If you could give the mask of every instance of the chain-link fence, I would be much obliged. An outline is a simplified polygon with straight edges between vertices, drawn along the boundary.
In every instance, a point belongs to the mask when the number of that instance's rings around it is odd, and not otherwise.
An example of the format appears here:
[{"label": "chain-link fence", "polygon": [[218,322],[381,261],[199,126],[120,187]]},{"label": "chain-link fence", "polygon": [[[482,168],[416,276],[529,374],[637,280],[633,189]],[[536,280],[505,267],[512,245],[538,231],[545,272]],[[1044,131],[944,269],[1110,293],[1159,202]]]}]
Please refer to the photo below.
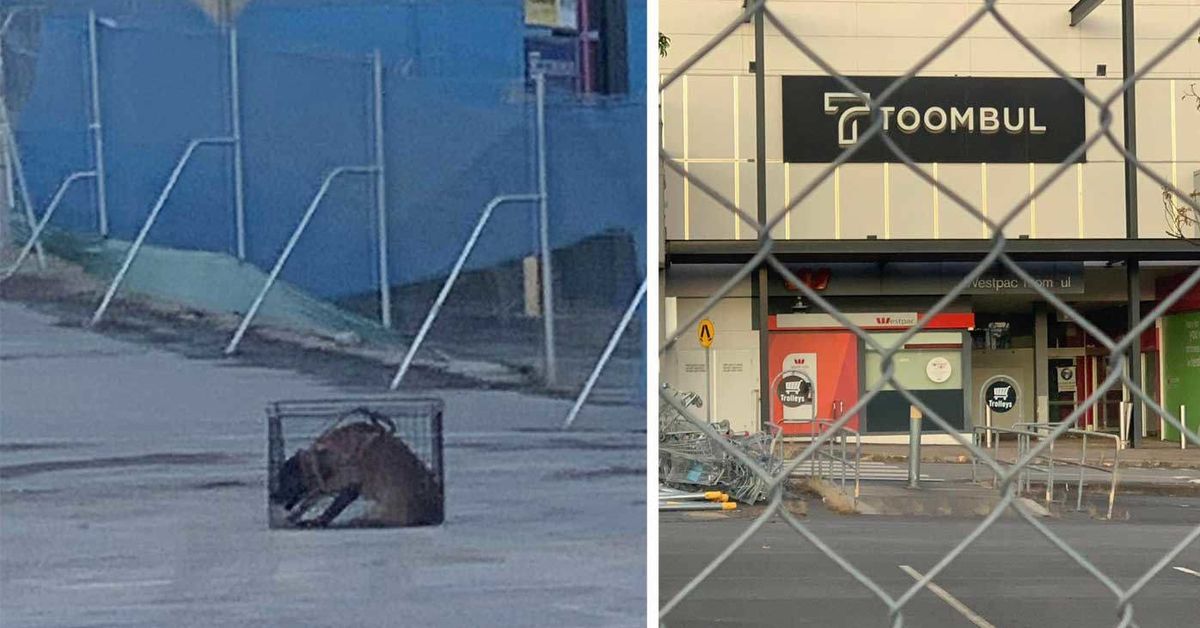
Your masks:
[{"label": "chain-link fence", "polygon": [[[1121,119],[1112,112],[1125,94],[1168,56],[1187,44],[1195,47],[1200,20],[1179,24],[1161,49],[1125,74],[1116,90],[1094,94],[1016,27],[996,1],[986,0],[971,8],[969,16],[883,89],[867,90],[815,51],[811,42],[795,33],[768,0],[753,1],[660,82],[665,103],[667,90],[751,21],[759,38],[751,70],[762,72],[762,31],[769,28],[774,40],[798,49],[814,70],[832,78],[837,88],[863,109],[863,128],[856,128],[858,142],[848,143],[836,158],[815,168],[812,180],[786,196],[782,210],[768,219],[742,209],[744,198],[731,198],[679,155],[664,147],[660,152],[664,178],[681,177],[694,196],[703,196],[730,214],[742,234],[758,234],[753,254],[685,321],[675,326],[659,349],[662,358],[723,300],[764,268],[779,274],[816,310],[831,317],[831,325],[854,334],[868,351],[878,355],[881,376],[866,386],[856,402],[839,410],[829,430],[815,436],[774,474],[718,432],[706,419],[664,388],[660,403],[671,408],[766,483],[770,501],[749,526],[679,590],[661,601],[660,619],[669,625],[672,612],[776,516],[885,604],[893,627],[905,624],[905,607],[940,575],[1006,512],[1010,510],[1111,591],[1116,603],[1116,626],[1135,626],[1134,598],[1156,575],[1200,536],[1200,524],[1176,542],[1142,575],[1129,583],[1119,583],[1019,504],[1019,478],[1026,468],[1072,428],[1115,387],[1125,386],[1134,400],[1186,437],[1191,446],[1200,445],[1200,436],[1187,429],[1174,409],[1165,408],[1128,373],[1129,356],[1142,334],[1200,282],[1200,269],[1188,270],[1186,277],[1121,337],[1113,337],[1041,283],[1013,258],[1009,229],[1016,217],[1074,166],[1089,148],[1109,145],[1139,176],[1172,193],[1177,203],[1198,212],[1197,200],[1132,153],[1110,127]],[[912,584],[899,595],[890,592],[822,539],[784,505],[785,484],[792,472],[810,461],[841,427],[847,426],[885,389],[894,391],[997,475],[1001,499],[976,527]],[[998,265],[1022,281],[1044,301],[1099,342],[1110,364],[1105,376],[1072,411],[1009,464],[1002,464],[900,381],[895,358],[913,338],[927,330],[927,323],[967,292],[972,283]],[[786,222],[789,237],[804,237],[790,220],[796,210],[870,142],[884,145],[895,170],[906,169],[984,227],[988,238],[985,254],[909,327],[888,346],[797,274],[778,257],[777,240]],[[987,211],[917,162],[885,129],[885,109],[899,90],[926,71],[971,29],[985,20],[993,21],[1010,38],[1097,109],[1099,125],[1035,184],[1012,205]],[[755,166],[762,166],[766,152],[759,135]],[[756,115],[761,118],[765,107],[759,92]]]},{"label": "chain-link fence", "polygon": [[[11,112],[14,182],[18,248],[39,261],[45,244],[111,283],[91,320],[103,321],[110,301],[131,293],[158,295],[191,307],[235,313],[245,321],[225,349],[237,350],[244,332],[262,324],[353,336],[400,358],[412,342],[490,199],[502,195],[534,195],[536,199],[498,208],[469,254],[418,359],[445,367],[450,360],[511,383],[524,378],[562,392],[580,390],[601,354],[610,355],[599,383],[622,402],[642,399],[645,348],[636,334],[614,334],[631,303],[639,303],[645,251],[643,199],[637,185],[645,99],[638,93],[583,97],[558,80],[542,91],[522,51],[525,24],[520,4],[470,2],[336,3],[320,8],[277,2],[248,3],[236,21],[214,22],[189,3],[27,3],[4,10],[7,112]],[[620,348],[603,351],[614,337]]]}]

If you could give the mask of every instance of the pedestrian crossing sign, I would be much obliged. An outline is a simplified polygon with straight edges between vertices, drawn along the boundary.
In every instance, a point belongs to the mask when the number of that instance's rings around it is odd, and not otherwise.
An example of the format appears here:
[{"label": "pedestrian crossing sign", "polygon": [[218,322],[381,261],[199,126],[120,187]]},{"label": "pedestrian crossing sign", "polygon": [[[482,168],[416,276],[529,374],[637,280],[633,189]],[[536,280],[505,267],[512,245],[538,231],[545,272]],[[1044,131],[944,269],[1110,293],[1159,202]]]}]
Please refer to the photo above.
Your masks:
[{"label": "pedestrian crossing sign", "polygon": [[711,347],[715,336],[715,324],[709,319],[703,319],[698,326],[698,338],[701,345],[705,348]]}]

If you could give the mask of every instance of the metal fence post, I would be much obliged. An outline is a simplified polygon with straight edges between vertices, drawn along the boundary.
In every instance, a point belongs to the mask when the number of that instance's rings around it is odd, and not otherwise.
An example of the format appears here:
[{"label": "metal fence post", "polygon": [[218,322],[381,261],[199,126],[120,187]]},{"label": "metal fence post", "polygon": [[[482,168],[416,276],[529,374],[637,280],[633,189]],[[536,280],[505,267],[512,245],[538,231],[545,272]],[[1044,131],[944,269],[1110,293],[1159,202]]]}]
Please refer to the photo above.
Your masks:
[{"label": "metal fence post", "polygon": [[233,165],[236,243],[236,253],[239,260],[244,261],[246,256],[245,233],[243,154],[243,147],[241,127],[238,36],[236,27],[231,26],[228,33],[230,97],[231,133],[233,140]]},{"label": "metal fence post", "polygon": [[[38,221],[34,213],[32,203],[22,165],[14,128],[10,123],[6,99],[0,93],[0,115],[4,127],[5,147],[7,151],[9,167],[12,171],[12,176],[20,193],[20,201],[23,206],[25,217],[30,229],[34,228]],[[46,265],[43,247],[39,241],[34,245],[39,268],[45,269]]]},{"label": "metal fence post", "polygon": [[383,69],[380,50],[376,49],[373,56],[374,98],[374,142],[376,177],[375,185],[376,191],[377,232],[378,244],[378,263],[381,323],[386,328],[392,328],[392,320],[388,250],[389,244],[386,199],[386,185],[384,136],[383,83]]},{"label": "metal fence post", "polygon": [[534,75],[536,94],[537,167],[538,171],[539,215],[539,242],[540,246],[545,353],[545,386],[550,387],[557,385],[557,364],[555,348],[552,254],[550,247],[548,207],[546,138],[545,105],[545,74],[539,69]]},{"label": "metal fence post", "polygon": [[109,231],[107,208],[105,155],[103,141],[103,128],[100,99],[100,78],[98,52],[98,22],[94,10],[90,10],[88,20],[91,120],[89,126],[92,135],[96,193],[99,232],[102,237],[108,237]]},{"label": "metal fence post", "polygon": [[921,422],[922,418],[921,411],[915,406],[910,406],[910,433],[908,476],[908,487],[914,489],[920,488],[920,457],[921,435]]},{"label": "metal fence post", "polygon": [[[11,213],[15,207],[15,200],[13,196],[11,172],[11,168],[8,163],[7,150],[0,150],[0,168],[3,172],[0,178],[0,184],[3,188],[0,198],[0,258],[6,257],[9,245],[9,221]],[[0,128],[0,142],[7,144],[7,136],[3,135],[4,130]],[[3,81],[2,75],[0,75],[0,81]]]},{"label": "metal fence post", "polygon": [[600,358],[597,362],[564,422],[563,429],[570,429],[583,405],[590,394],[601,373],[607,364],[647,292],[647,280],[644,280],[636,295],[625,312],[620,322],[610,338]]}]

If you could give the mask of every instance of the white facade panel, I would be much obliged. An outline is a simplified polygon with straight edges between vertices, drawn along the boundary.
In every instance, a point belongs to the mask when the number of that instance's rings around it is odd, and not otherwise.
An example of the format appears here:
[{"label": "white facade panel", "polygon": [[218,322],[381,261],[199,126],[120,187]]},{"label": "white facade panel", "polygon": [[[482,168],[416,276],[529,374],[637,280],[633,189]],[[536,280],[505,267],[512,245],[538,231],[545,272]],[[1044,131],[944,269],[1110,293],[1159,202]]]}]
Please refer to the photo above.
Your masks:
[{"label": "white facade panel", "polygon": [[[663,94],[664,144],[669,152],[715,178],[708,183],[730,194],[751,215],[756,211],[754,164],[755,139],[752,25],[743,24],[687,77]],[[773,0],[772,11],[823,59],[847,75],[899,75],[932,50],[979,8],[979,3],[958,1]],[[772,234],[779,239],[986,237],[980,223],[898,163],[848,165],[826,180]],[[1104,137],[1087,150],[1087,163],[1070,167],[1005,229],[1008,236],[1109,238],[1124,236],[1123,166],[1120,151]],[[1192,83],[1200,83],[1200,48],[1194,37],[1149,72],[1137,85],[1139,158],[1169,181],[1191,192],[1191,175],[1200,159],[1200,114],[1194,102],[1182,98]],[[1079,27],[1069,27],[1067,6],[1056,0],[1037,1],[1001,6],[1002,15],[1062,69],[1084,80],[1088,89],[1104,100],[1121,86],[1120,5],[1103,3]],[[766,38],[769,211],[772,215],[818,174],[821,164],[782,164],[781,76],[824,74],[818,64],[769,27]],[[1018,43],[990,16],[985,16],[920,72],[927,76],[1054,77],[1051,69]],[[1009,209],[1054,170],[1052,164],[1028,164],[938,164],[938,180],[994,216]],[[742,3],[735,0],[663,0],[661,30],[673,39],[670,54],[659,62],[665,75],[742,11]],[[668,238],[677,238],[684,223],[690,239],[753,237],[753,232],[714,212],[712,202],[699,198],[695,189],[668,189]],[[1200,13],[1198,0],[1157,0],[1137,3],[1138,59],[1147,62]],[[1143,175],[1138,183],[1140,237],[1164,237],[1165,227],[1161,187]],[[1112,135],[1121,142],[1123,106],[1119,94],[1112,104]],[[1099,108],[1085,103],[1085,134],[1099,131]],[[695,221],[711,219],[719,224],[704,227]],[[1106,76],[1099,76],[1097,65],[1105,65]],[[727,162],[728,168],[716,168],[712,162]],[[932,175],[935,165],[922,165]]]}]

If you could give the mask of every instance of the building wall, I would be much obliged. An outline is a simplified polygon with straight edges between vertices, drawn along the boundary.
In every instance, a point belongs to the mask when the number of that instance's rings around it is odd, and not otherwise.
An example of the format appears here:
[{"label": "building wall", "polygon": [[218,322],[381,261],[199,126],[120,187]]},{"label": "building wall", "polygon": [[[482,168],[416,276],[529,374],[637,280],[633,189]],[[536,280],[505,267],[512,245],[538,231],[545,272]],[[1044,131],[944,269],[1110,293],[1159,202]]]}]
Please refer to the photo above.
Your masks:
[{"label": "building wall", "polygon": [[972,352],[971,388],[967,392],[972,396],[969,403],[972,410],[972,424],[980,426],[985,425],[985,417],[981,400],[981,389],[985,381],[994,376],[1002,375],[1013,379],[1020,388],[1017,408],[1005,413],[992,413],[992,426],[1006,428],[1019,421],[1033,421],[1035,416],[1034,350],[1030,348],[1015,348],[1013,349],[977,350]]},{"label": "building wall", "polygon": [[[754,57],[753,26],[743,25],[662,94],[664,149],[685,162],[689,173],[753,214],[756,208],[755,165],[754,79],[748,67]],[[847,164],[826,179],[772,232],[776,238],[986,238],[985,225],[901,164]],[[981,4],[953,0],[932,2],[772,0],[771,10],[820,56],[846,75],[898,76],[936,47]],[[1050,238],[1107,238],[1124,236],[1123,164],[1116,149],[1103,140],[1088,151],[1086,164],[1072,165],[1032,203],[1025,204],[1005,235]],[[1200,111],[1182,97],[1190,83],[1200,81],[1200,47],[1193,37],[1137,83],[1138,155],[1151,169],[1186,192],[1200,164]],[[1002,6],[1003,15],[1057,64],[1102,97],[1118,88],[1121,78],[1120,3],[1104,3],[1079,26],[1072,29],[1064,3],[1041,0]],[[773,214],[818,177],[824,164],[782,164],[780,76],[824,74],[816,64],[771,28],[766,35],[768,211]],[[920,72],[925,76],[1048,77],[1054,74],[1010,36],[988,15]],[[992,217],[1011,210],[1054,169],[1051,164],[922,164],[925,171]],[[754,239],[756,234],[694,185],[684,185],[680,176],[667,170],[667,239]],[[671,50],[659,67],[664,77],[740,13],[742,3],[735,0],[661,0],[661,30],[672,38]],[[1137,57],[1144,64],[1200,15],[1200,0],[1156,0],[1137,3]],[[1150,178],[1139,173],[1139,235],[1150,238],[1166,237],[1161,187]],[[1113,133],[1120,142],[1122,109],[1119,97],[1113,105]],[[1099,110],[1088,103],[1086,131],[1090,135],[1098,128]],[[1107,65],[1107,77],[1096,77],[1099,64]]]},{"label": "building wall", "polygon": [[[678,389],[698,393],[705,404],[696,412],[715,421],[728,420],[735,431],[758,431],[758,393],[759,389],[758,332],[752,329],[751,298],[728,298],[721,301],[704,316],[713,321],[716,333],[711,349],[703,349],[693,328],[686,330],[675,345],[661,358],[660,375],[663,381]],[[705,298],[668,297],[665,320],[668,335],[701,311]]]}]

